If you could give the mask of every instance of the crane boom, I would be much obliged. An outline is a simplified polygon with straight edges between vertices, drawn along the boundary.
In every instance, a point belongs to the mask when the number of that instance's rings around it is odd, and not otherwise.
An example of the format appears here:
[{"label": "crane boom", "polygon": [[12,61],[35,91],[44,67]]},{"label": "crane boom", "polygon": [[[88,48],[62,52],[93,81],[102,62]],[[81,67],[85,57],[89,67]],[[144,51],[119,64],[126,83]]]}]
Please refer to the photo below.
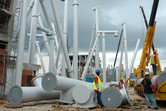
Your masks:
[{"label": "crane boom", "polygon": [[159,1],[160,0],[154,0],[153,3],[151,14],[149,24],[147,30],[144,44],[141,58],[139,67],[138,68],[134,70],[134,75],[135,73],[136,77],[143,77],[144,73],[144,72],[146,65],[148,65],[150,58],[150,54],[152,46],[153,40],[155,29],[155,23],[156,25],[155,21],[154,23],[156,14]]}]

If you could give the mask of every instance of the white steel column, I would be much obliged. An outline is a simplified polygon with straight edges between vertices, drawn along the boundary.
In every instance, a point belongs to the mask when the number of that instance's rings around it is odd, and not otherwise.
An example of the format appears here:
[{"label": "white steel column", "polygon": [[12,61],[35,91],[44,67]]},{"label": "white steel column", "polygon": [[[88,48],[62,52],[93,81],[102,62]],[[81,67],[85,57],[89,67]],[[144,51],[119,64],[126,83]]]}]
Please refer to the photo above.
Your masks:
[{"label": "white steel column", "polygon": [[95,20],[92,32],[90,45],[89,48],[88,55],[89,55],[92,49],[92,45],[94,38],[94,36],[96,28],[96,22]]},{"label": "white steel column", "polygon": [[[120,58],[119,67],[118,66],[119,70],[118,72],[120,72],[116,74],[117,77],[116,81],[119,82],[120,80],[120,79],[122,72],[121,73],[122,69],[122,62],[123,56],[124,42],[124,36],[122,36],[122,41],[121,45],[122,43],[121,50],[121,54]],[[122,77],[123,77],[123,76],[122,75]],[[118,77],[119,77],[119,78],[118,79]]]},{"label": "white steel column", "polygon": [[70,62],[69,57],[67,50],[67,49],[64,44],[62,30],[62,26],[61,26],[58,14],[56,7],[55,0],[50,0],[51,2],[52,7],[54,16],[57,26],[58,32],[60,39],[60,40],[62,47],[64,53],[67,66],[69,70],[70,77],[73,78],[74,77],[72,69]]},{"label": "white steel column", "polygon": [[[68,25],[68,21],[67,23],[68,17],[68,0],[65,0],[64,3],[64,14],[63,27],[63,34],[64,44],[67,49],[67,42],[68,30],[67,32],[68,28],[67,29]],[[63,51],[62,52],[62,63],[61,67],[62,71],[62,76],[66,76],[66,68],[65,57]]]},{"label": "white steel column", "polygon": [[35,49],[36,35],[37,25],[38,11],[38,6],[39,0],[35,0],[34,2],[34,6],[32,12],[31,27],[30,35],[31,39],[30,47],[29,52],[30,50],[29,63],[31,64],[35,64]]},{"label": "white steel column", "polygon": [[[50,56],[50,47],[47,39],[46,32],[45,34],[42,30],[41,32],[43,37],[44,43],[45,44],[48,55]],[[43,24],[40,16],[38,16],[38,22],[41,27],[43,27]]]},{"label": "white steel column", "polygon": [[27,19],[34,5],[34,0],[31,0],[31,1],[28,7],[27,12]]},{"label": "white steel column", "polygon": [[105,47],[105,37],[106,39],[105,34],[103,31],[102,36],[102,44],[103,50],[101,51],[103,51],[102,55],[103,61],[103,82],[106,83],[106,60]]},{"label": "white steel column", "polygon": [[129,76],[127,77],[130,77],[133,65],[137,54],[138,49],[140,42],[140,37],[137,41],[137,42],[133,56],[130,64],[129,71]]},{"label": "white steel column", "polygon": [[46,74],[47,70],[46,72],[46,68],[43,60],[42,55],[40,51],[39,45],[39,41],[36,41],[36,45],[39,56],[41,64],[43,71],[44,74]]},{"label": "white steel column", "polygon": [[123,30],[124,38],[125,52],[125,62],[126,76],[126,81],[128,76],[129,75],[128,72],[128,58],[127,45],[127,41],[126,28],[126,24],[125,23],[121,24],[123,25]]},{"label": "white steel column", "polygon": [[95,48],[99,39],[100,32],[97,36],[93,46],[92,51],[91,51],[87,61],[82,75],[81,80],[85,80],[86,75],[88,68],[90,62],[92,57],[95,50]]},{"label": "white steel column", "polygon": [[77,13],[78,8],[78,4],[77,0],[74,0],[74,5],[73,3],[74,9],[74,20],[73,35],[74,35],[73,38],[73,70],[75,79],[78,79],[78,11]]},{"label": "white steel column", "polygon": [[[99,41],[97,41],[96,46],[95,59],[95,65],[96,69],[99,69]],[[98,22],[98,8],[97,6],[94,10],[96,13],[96,35],[97,37],[97,33],[99,29]]]},{"label": "white steel column", "polygon": [[[29,5],[27,10],[27,14],[26,17],[28,18],[29,15],[34,5],[34,0],[31,0],[30,4]],[[16,37],[20,36],[19,35],[20,26],[19,26],[16,32]],[[27,23],[27,18],[26,21]]]},{"label": "white steel column", "polygon": [[14,83],[18,85],[21,86],[22,80],[22,74],[23,60],[24,47],[25,39],[26,25],[26,15],[27,17],[26,13],[27,5],[27,0],[23,0],[22,9],[21,19],[20,26],[19,36],[18,45],[18,51],[16,63],[16,79],[15,77],[16,83]]}]

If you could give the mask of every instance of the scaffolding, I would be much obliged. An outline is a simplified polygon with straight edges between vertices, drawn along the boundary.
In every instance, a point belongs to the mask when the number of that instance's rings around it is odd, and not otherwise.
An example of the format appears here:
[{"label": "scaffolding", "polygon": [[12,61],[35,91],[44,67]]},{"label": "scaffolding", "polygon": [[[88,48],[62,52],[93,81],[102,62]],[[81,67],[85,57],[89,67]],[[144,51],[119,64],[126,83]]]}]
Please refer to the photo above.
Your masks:
[{"label": "scaffolding", "polygon": [[9,11],[10,10],[10,6],[11,0],[0,0],[0,9],[5,9]]},{"label": "scaffolding", "polygon": [[[16,57],[14,56],[9,56],[4,54],[0,54],[0,73],[1,71],[0,76],[0,99],[4,99],[6,97],[5,94],[6,89],[8,89],[13,85],[15,80],[14,81],[15,69],[15,65]],[[10,69],[11,69],[13,70],[10,71],[6,71]]]}]

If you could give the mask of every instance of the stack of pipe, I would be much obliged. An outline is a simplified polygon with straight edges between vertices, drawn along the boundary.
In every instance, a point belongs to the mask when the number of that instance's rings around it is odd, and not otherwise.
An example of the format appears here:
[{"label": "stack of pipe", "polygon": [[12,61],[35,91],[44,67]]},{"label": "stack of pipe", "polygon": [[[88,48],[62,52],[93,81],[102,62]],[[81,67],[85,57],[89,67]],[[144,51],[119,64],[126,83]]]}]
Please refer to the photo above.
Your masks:
[{"label": "stack of pipe", "polygon": [[8,99],[12,105],[18,105],[22,102],[28,102],[42,100],[57,99],[60,97],[60,91],[54,91],[48,92],[44,90],[41,86],[41,81],[42,77],[40,76],[37,77],[32,80],[34,85],[36,86],[34,87],[23,87],[16,85],[15,85],[11,87],[8,95]]}]

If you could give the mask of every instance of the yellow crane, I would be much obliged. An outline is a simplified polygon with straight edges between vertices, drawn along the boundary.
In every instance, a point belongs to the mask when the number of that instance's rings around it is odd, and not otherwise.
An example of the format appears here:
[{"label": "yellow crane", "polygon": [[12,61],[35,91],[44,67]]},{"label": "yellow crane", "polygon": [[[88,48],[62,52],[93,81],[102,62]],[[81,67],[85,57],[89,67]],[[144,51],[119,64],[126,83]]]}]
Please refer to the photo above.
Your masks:
[{"label": "yellow crane", "polygon": [[[147,29],[147,31],[146,35],[143,49],[141,58],[140,63],[138,68],[135,68],[133,73],[134,73],[136,77],[144,77],[144,73],[147,71],[149,71],[149,69],[145,67],[149,65],[148,64],[150,60],[150,53],[152,48],[154,52],[155,49],[153,43],[154,34],[155,30],[155,26],[156,22],[154,22],[155,17],[157,9],[157,7],[155,4],[156,8],[154,9],[153,7],[152,11],[151,16],[149,23],[149,26],[148,26],[144,11],[142,6],[140,6],[144,19]],[[161,72],[161,68],[158,56],[157,49],[156,52],[156,61],[157,67],[158,71],[157,69],[157,74],[160,74]]]},{"label": "yellow crane", "polygon": [[[137,77],[144,77],[144,74],[146,70],[149,71],[146,69],[146,65],[147,67],[150,59],[150,55],[151,49],[152,47],[153,51],[156,51],[156,62],[158,70],[157,69],[157,74],[159,74],[160,75],[150,77],[152,82],[153,80],[154,84],[154,93],[156,100],[161,101],[166,101],[166,83],[165,76],[166,72],[162,72],[161,74],[161,68],[159,60],[157,51],[154,48],[153,41],[155,29],[155,25],[156,23],[154,21],[156,13],[159,0],[154,0],[152,10],[150,19],[149,23],[149,27],[147,24],[146,18],[143,9],[143,7],[140,7],[142,11],[144,18],[147,29],[146,37],[145,40],[143,49],[141,58],[139,67],[136,69],[134,69],[134,73],[136,76]],[[141,86],[140,87],[141,83],[139,83],[143,78],[139,79],[138,79],[137,83],[134,88],[135,91],[138,92],[139,95],[143,96],[144,94],[144,92]]]}]

